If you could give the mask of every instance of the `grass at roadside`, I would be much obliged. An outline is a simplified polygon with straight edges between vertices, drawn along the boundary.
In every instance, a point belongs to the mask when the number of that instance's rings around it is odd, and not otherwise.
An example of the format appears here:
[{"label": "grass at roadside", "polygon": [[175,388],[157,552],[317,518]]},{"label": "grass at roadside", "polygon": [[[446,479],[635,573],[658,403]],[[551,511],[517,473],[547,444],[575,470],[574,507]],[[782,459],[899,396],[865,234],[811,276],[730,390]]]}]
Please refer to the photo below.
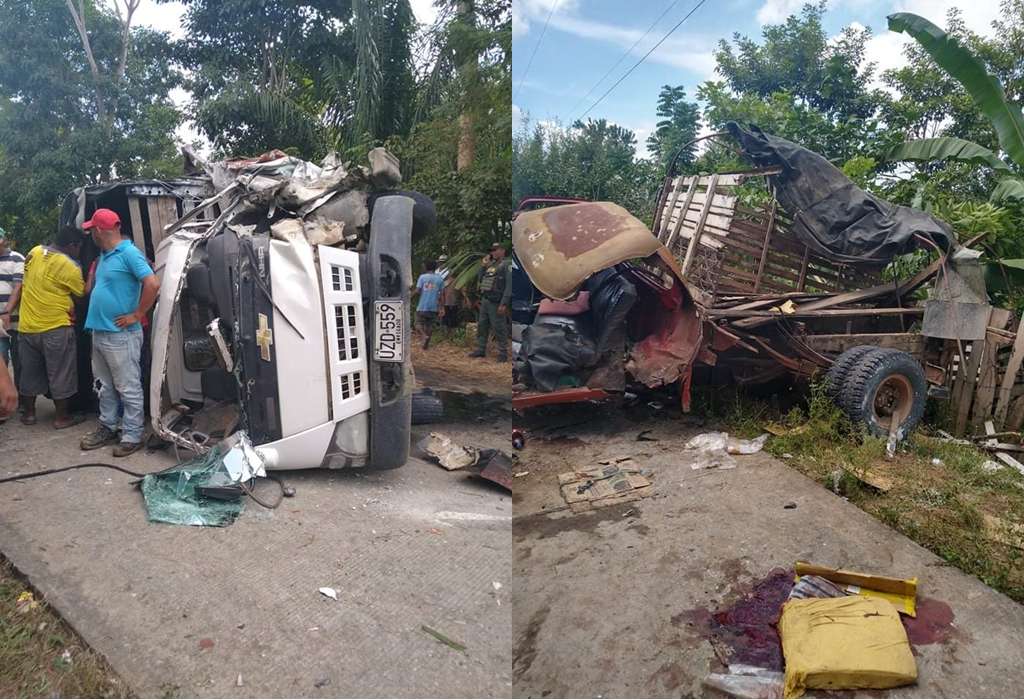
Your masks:
[{"label": "grass at roadside", "polygon": [[113,698],[132,697],[130,690],[113,672],[102,656],[92,651],[76,633],[30,588],[7,561],[0,556],[0,697],[82,697]]},{"label": "grass at roadside", "polygon": [[[718,407],[719,417],[731,431],[747,438],[764,432],[767,424],[780,435],[772,435],[765,449],[794,468],[812,478],[971,575],[1024,604],[1024,477],[1012,468],[984,466],[993,457],[971,446],[952,443],[934,436],[926,425],[918,428],[891,461],[885,457],[885,440],[866,436],[845,418],[818,386],[813,388],[806,406],[794,408],[784,414],[766,404],[748,399],[732,400]],[[919,575],[923,572],[880,572],[903,576]]]}]

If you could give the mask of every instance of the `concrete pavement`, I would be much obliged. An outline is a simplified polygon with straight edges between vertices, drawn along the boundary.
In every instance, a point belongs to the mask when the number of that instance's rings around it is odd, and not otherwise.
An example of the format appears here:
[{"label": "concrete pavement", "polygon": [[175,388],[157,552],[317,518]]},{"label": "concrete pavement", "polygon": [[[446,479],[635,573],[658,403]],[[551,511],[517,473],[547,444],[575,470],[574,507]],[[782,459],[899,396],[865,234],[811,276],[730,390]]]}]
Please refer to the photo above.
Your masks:
[{"label": "concrete pavement", "polygon": [[[492,484],[415,459],[397,471],[361,474],[314,470],[286,475],[298,493],[273,512],[249,502],[243,515],[228,528],[193,528],[147,523],[140,493],[129,485],[131,477],[108,470],[81,470],[0,486],[0,550],[140,696],[447,696],[505,696],[511,692],[511,607],[507,602],[511,562],[511,498]],[[81,453],[76,444],[86,428],[54,433],[43,410],[38,425],[28,429],[13,421],[1,427],[2,476],[86,461],[112,461],[104,451]],[[156,470],[174,462],[173,454],[139,454],[124,463],[135,470]],[[467,646],[466,653],[457,652],[422,631],[424,624]],[[503,428],[477,430],[478,443],[500,447]],[[338,590],[338,602],[317,593],[322,585]]]},{"label": "concrete pavement", "polygon": [[[955,618],[938,633],[939,641],[915,648],[920,680],[916,686],[858,694],[867,697],[1019,697],[1024,684],[1024,608],[872,518],[864,512],[766,454],[739,456],[735,470],[695,471],[680,465],[681,444],[697,430],[671,421],[629,420],[617,412],[597,408],[545,419],[540,426],[567,420],[575,425],[548,433],[556,440],[530,439],[522,456],[532,473],[516,482],[512,590],[515,643],[513,670],[516,695],[531,697],[721,697],[703,686],[702,679],[719,664],[702,622],[710,613],[732,604],[775,567],[791,567],[797,559],[892,576],[920,577],[919,602],[927,598],[948,604]],[[629,456],[653,473],[654,497],[577,516],[563,510],[556,477],[558,472],[596,466],[598,459]],[[635,436],[646,428],[657,442],[638,441]]]}]

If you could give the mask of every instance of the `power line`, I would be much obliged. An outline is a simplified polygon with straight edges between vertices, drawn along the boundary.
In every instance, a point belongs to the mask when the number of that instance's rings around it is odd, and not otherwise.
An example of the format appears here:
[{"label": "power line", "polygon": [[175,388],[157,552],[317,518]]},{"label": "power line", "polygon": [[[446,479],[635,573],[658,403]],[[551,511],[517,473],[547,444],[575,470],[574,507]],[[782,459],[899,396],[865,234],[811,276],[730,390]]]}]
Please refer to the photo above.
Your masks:
[{"label": "power line", "polygon": [[662,12],[658,17],[648,28],[641,37],[636,40],[619,58],[615,64],[586,92],[568,112],[570,114],[574,113],[598,87],[625,59],[646,37],[665,16],[672,9],[678,4],[679,0],[672,0],[668,6]]},{"label": "power line", "polygon": [[632,66],[593,104],[579,117],[571,122],[572,123],[581,120],[585,117],[596,107],[620,84],[638,67],[673,33],[693,14],[707,1],[705,0],[700,0],[697,4],[675,25],[642,57]]},{"label": "power line", "polygon": [[513,101],[520,90],[530,70],[532,63],[546,32],[549,22],[555,10],[560,3],[560,0],[555,0],[550,9],[542,29],[542,31],[534,47],[518,86],[514,92],[513,97]]}]

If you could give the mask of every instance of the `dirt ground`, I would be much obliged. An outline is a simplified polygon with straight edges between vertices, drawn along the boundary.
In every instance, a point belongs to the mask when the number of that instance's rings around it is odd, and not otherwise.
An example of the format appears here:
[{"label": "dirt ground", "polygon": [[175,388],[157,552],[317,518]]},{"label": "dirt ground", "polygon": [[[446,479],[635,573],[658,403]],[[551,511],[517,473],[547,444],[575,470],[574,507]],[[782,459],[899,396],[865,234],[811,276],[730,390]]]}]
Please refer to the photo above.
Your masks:
[{"label": "dirt ground", "polygon": [[[738,457],[735,469],[693,470],[686,463],[683,445],[692,434],[714,428],[695,419],[667,420],[642,403],[628,411],[596,406],[547,411],[524,418],[528,444],[521,454],[522,469],[530,473],[516,479],[514,501],[513,621],[515,642],[513,669],[514,692],[527,697],[721,697],[702,683],[707,673],[724,670],[720,643],[705,624],[712,614],[739,602],[772,573],[790,569],[799,560],[893,576],[920,578],[921,623],[933,634],[914,643],[919,683],[899,689],[861,693],[864,697],[1015,697],[1024,681],[1023,654],[1015,640],[1024,626],[1024,607],[963,572],[766,453]],[[652,478],[653,494],[640,500],[577,515],[565,509],[556,474],[628,456]]]},{"label": "dirt ground", "polygon": [[474,348],[465,344],[441,339],[439,333],[435,333],[435,338],[428,350],[424,351],[418,342],[413,345],[413,362],[418,382],[422,385],[471,393],[476,392],[505,397],[511,397],[511,363],[498,363],[494,358],[493,343],[488,358],[470,358],[466,355]]}]

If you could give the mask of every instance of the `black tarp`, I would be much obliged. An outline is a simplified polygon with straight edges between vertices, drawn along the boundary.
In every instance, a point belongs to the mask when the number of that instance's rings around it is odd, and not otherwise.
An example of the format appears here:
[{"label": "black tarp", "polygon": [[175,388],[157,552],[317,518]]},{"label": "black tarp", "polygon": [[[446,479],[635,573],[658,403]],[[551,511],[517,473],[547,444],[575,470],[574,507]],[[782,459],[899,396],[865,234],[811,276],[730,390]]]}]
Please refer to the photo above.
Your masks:
[{"label": "black tarp", "polygon": [[533,324],[524,329],[520,350],[514,362],[514,373],[516,381],[548,393],[559,388],[584,385],[580,371],[593,365],[599,359],[591,333],[583,317],[538,316]]},{"label": "black tarp", "polygon": [[744,156],[759,166],[782,166],[782,172],[768,177],[779,204],[793,220],[791,231],[818,254],[839,262],[885,265],[896,255],[908,253],[919,245],[913,234],[919,234],[947,251],[956,243],[950,225],[921,211],[887,202],[858,188],[846,175],[820,155],[787,140],[767,134],[755,126],[745,129],[735,122],[728,122],[725,127],[740,144]]}]

